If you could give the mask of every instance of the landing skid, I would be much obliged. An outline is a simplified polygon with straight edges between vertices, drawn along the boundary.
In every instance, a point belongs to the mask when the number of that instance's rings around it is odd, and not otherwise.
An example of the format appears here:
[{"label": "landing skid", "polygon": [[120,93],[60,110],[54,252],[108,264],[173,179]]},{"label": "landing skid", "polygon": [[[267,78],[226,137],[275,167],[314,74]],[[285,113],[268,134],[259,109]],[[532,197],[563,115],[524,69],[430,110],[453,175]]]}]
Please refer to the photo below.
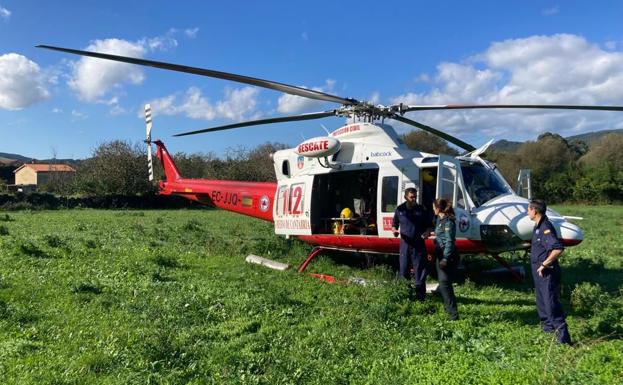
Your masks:
[{"label": "landing skid", "polygon": [[317,246],[311,251],[311,252],[302,264],[298,267],[298,271],[299,273],[303,273],[311,262],[317,255],[326,250],[330,250],[332,249],[327,249],[323,247]]},{"label": "landing skid", "polygon": [[[315,257],[323,252],[330,251],[334,251],[339,249],[333,248],[328,248],[320,246],[316,246],[310,253],[302,264],[298,268],[298,273],[303,273]],[[516,281],[520,283],[524,281],[525,276],[516,270],[503,258],[498,254],[491,254],[491,256],[513,276]],[[329,275],[321,274],[309,274],[312,276],[324,280],[328,282],[334,282],[335,278]]]},{"label": "landing skid", "polygon": [[499,256],[499,254],[491,254],[492,257],[502,266],[507,270],[509,271],[511,275],[515,278],[516,282],[522,283],[525,277],[513,268],[506,260]]}]

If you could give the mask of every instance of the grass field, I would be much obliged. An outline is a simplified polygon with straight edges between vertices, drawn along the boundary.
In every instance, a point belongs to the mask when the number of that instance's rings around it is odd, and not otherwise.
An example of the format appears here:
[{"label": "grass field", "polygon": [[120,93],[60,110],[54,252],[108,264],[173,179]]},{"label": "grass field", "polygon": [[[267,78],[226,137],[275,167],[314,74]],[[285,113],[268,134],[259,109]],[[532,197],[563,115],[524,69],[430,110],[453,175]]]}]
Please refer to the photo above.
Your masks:
[{"label": "grass field", "polygon": [[[585,242],[563,254],[563,299],[574,343],[572,347],[554,345],[552,335],[539,332],[530,277],[523,283],[485,277],[472,267],[494,267],[485,257],[466,257],[469,268],[467,280],[456,287],[461,321],[446,322],[440,298],[430,296],[425,303],[409,302],[407,284],[396,280],[389,259],[364,269],[355,257],[350,264],[327,256],[314,261],[308,270],[347,279],[353,277],[364,278],[368,284],[330,284],[296,273],[295,269],[279,272],[243,262],[249,252],[296,265],[302,261],[311,248],[301,243],[274,236],[271,224],[221,211],[209,210],[153,211],[104,211],[92,210],[0,212],[0,384],[413,384],[623,384],[623,206],[568,206],[556,208],[565,214],[584,216]],[[511,255],[515,263],[525,261]]]}]

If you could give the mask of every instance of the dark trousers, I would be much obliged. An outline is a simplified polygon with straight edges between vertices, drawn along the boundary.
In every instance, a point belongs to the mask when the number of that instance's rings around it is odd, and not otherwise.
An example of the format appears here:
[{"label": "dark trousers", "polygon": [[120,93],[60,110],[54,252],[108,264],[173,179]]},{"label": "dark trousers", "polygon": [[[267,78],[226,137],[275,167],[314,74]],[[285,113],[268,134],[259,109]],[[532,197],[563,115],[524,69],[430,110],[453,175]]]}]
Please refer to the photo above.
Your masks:
[{"label": "dark trousers", "polygon": [[557,264],[543,271],[543,277],[540,277],[537,272],[538,264],[532,264],[532,272],[535,288],[537,310],[543,331],[548,332],[555,332],[557,339],[559,343],[570,343],[571,339],[566,322],[565,315],[560,302],[559,297],[561,273],[561,269]]},{"label": "dark trousers", "polygon": [[445,268],[440,267],[439,262],[443,256],[443,251],[438,247],[435,252],[435,261],[439,284],[438,290],[443,299],[445,312],[447,313],[450,320],[458,320],[458,311],[456,298],[452,284],[456,273],[458,261],[458,256],[453,256],[448,262]]},{"label": "dark trousers", "polygon": [[422,301],[425,297],[426,289],[426,250],[424,242],[409,242],[404,239],[401,239],[400,244],[400,250],[399,263],[400,275],[408,280],[411,280],[410,266],[413,266],[413,277],[415,280],[415,298]]}]

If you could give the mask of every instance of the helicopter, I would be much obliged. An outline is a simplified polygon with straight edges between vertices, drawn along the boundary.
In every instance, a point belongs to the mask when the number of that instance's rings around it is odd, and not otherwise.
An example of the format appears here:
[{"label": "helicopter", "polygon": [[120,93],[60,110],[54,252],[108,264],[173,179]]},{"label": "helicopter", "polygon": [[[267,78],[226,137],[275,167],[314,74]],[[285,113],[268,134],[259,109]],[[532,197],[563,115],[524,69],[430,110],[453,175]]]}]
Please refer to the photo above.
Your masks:
[{"label": "helicopter", "polygon": [[[272,222],[277,235],[297,238],[315,247],[298,268],[301,273],[318,254],[332,250],[360,253],[399,254],[399,240],[392,232],[392,221],[395,209],[403,200],[403,191],[414,186],[418,192],[418,203],[429,209],[436,198],[444,198],[451,202],[456,214],[456,246],[461,255],[490,254],[517,278],[522,279],[499,254],[504,252],[528,250],[534,226],[527,214],[530,190],[529,170],[521,170],[516,190],[506,181],[494,164],[482,157],[492,141],[477,148],[456,137],[406,117],[406,113],[419,111],[481,109],[549,109],[623,111],[621,106],[505,104],[407,105],[401,103],[385,106],[268,80],[202,68],[130,57],[44,45],[37,47],[78,55],[217,78],[270,89],[293,95],[339,104],[337,108],[311,113],[254,120],[180,133],[173,136],[185,136],[266,124],[310,120],[332,117],[347,118],[347,123],[326,135],[305,140],[294,148],[279,150],[272,154],[276,182],[251,182],[184,178],[162,141],[151,139],[152,119],[150,105],[145,105],[146,135],[149,177],[153,181],[152,145],[156,145],[156,154],[164,170],[165,180],[159,182],[159,194],[176,195],[226,210]],[[429,154],[408,148],[387,120],[394,120],[420,129],[444,139],[465,151],[462,155]],[[582,243],[584,235],[582,229],[554,210],[548,209],[547,214],[566,247]],[[434,250],[433,239],[426,239],[427,252],[432,255]]]}]

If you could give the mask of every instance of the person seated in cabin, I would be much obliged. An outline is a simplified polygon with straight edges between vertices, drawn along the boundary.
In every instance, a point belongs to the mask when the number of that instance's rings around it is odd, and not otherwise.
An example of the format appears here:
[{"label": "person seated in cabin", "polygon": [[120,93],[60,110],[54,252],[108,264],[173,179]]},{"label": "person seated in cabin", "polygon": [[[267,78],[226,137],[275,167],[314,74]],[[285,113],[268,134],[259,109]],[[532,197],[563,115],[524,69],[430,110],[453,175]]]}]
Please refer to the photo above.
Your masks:
[{"label": "person seated in cabin", "polygon": [[361,186],[361,190],[360,197],[354,199],[355,214],[360,216],[359,225],[361,229],[360,233],[363,234],[376,233],[376,214],[374,206],[374,199],[376,196],[376,190],[374,186],[366,184]]},{"label": "person seated in cabin", "polygon": [[361,234],[361,217],[355,213],[348,207],[346,207],[340,212],[340,216],[342,224],[341,234],[347,234],[351,235],[356,234]]}]

